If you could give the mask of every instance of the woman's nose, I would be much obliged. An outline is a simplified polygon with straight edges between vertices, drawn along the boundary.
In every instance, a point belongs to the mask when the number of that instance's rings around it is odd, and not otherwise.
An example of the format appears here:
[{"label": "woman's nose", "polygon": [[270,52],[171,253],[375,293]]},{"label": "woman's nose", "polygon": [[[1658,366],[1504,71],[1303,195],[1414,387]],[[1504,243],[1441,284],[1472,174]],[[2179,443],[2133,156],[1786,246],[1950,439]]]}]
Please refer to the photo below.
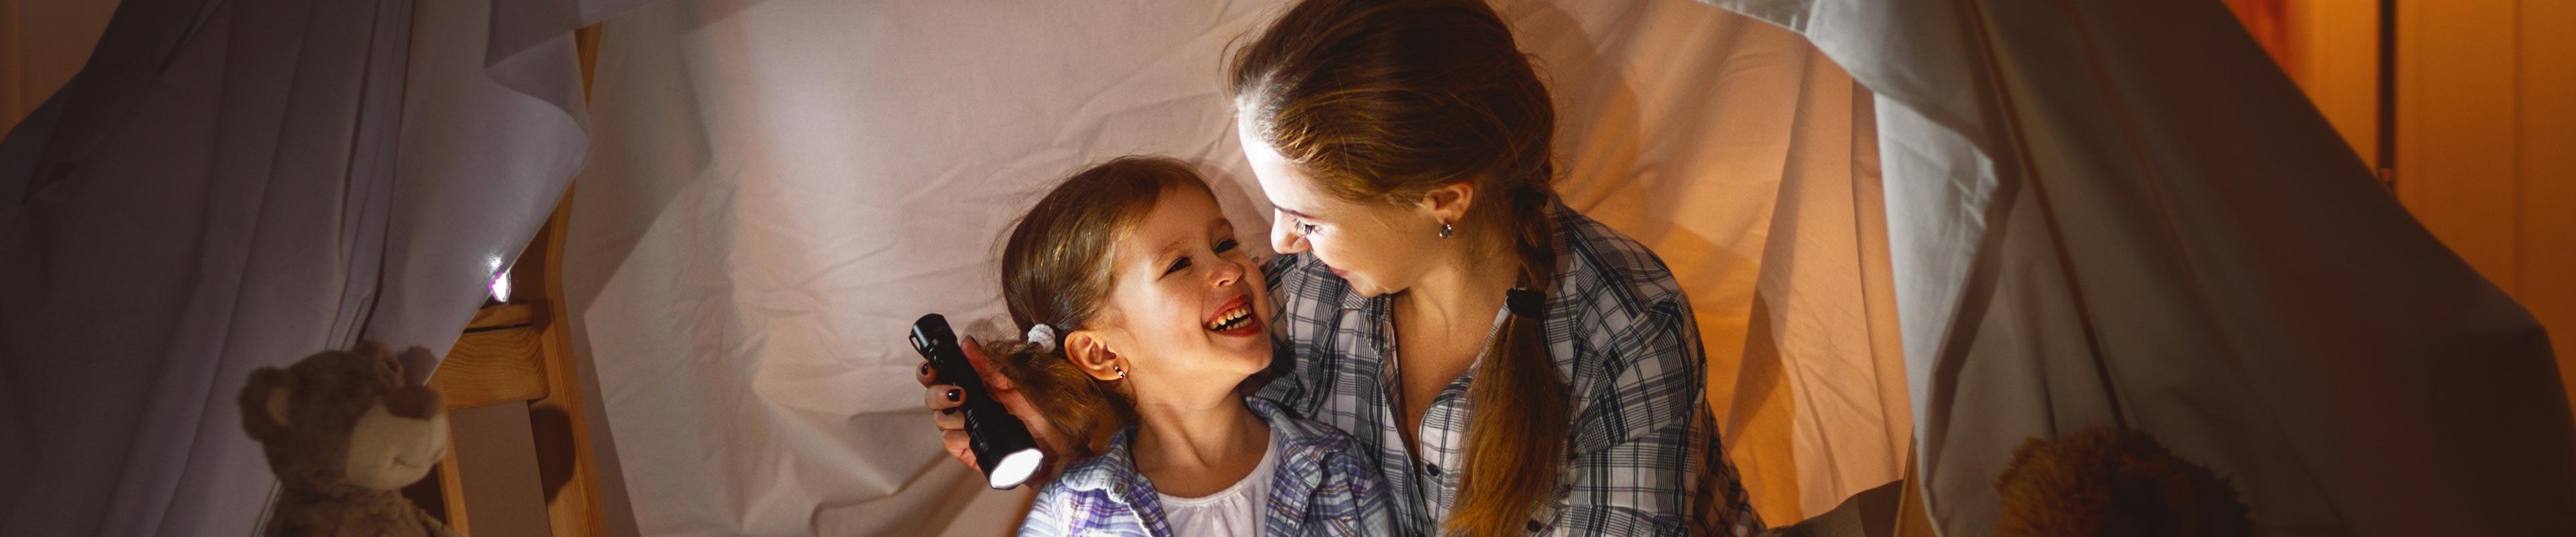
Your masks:
[{"label": "woman's nose", "polygon": [[1270,236],[1273,250],[1281,255],[1290,255],[1305,252],[1307,245],[1305,237],[1294,230],[1294,224],[1286,214],[1275,214]]}]

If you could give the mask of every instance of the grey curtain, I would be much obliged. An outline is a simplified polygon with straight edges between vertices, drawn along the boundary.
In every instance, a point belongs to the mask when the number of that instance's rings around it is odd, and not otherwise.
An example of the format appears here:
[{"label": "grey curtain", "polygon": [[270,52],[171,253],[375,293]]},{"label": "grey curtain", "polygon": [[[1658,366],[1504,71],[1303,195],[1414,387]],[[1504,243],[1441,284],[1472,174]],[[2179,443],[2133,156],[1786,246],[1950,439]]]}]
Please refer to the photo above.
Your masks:
[{"label": "grey curtain", "polygon": [[[571,30],[639,2],[445,2],[310,0],[125,0],[84,70],[0,144],[0,535],[240,535],[250,532],[272,486],[266,463],[240,428],[231,398],[249,370],[367,339],[445,352],[484,296],[486,283],[520,252],[582,163],[588,149]],[[410,364],[414,379],[425,378],[434,364]]]},{"label": "grey curtain", "polygon": [[2235,482],[2264,534],[2576,534],[2576,438],[2543,330],[2522,308],[2446,249],[2407,214],[2218,2],[2034,0],[1706,0],[1801,32],[1878,95],[1878,128],[1899,313],[1927,507],[1945,535],[1991,534],[1997,501],[1993,484],[2018,443],[2095,426],[2123,425],[2154,434],[2182,457],[2204,463]]}]

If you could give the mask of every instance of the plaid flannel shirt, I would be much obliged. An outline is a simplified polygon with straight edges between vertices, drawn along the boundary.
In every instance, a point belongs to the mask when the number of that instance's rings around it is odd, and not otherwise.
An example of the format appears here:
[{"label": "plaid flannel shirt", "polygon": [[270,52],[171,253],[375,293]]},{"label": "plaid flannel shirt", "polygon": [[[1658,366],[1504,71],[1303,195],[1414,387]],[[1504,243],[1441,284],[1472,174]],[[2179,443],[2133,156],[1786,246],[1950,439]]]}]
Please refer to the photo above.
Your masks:
[{"label": "plaid flannel shirt", "polygon": [[[1525,529],[1536,535],[1611,535],[1752,534],[1763,526],[1747,501],[1734,467],[1724,459],[1705,399],[1704,353],[1689,302],[1662,261],[1644,246],[1557,202],[1551,205],[1559,275],[1547,293],[1542,329],[1560,378],[1568,380],[1572,417],[1566,463],[1561,468],[1556,499],[1543,503]],[[1349,432],[1378,468],[1392,499],[1398,528],[1406,535],[1432,535],[1455,503],[1471,409],[1466,394],[1476,372],[1472,368],[1437,394],[1418,428],[1420,459],[1410,455],[1399,432],[1399,410],[1390,394],[1397,383],[1389,297],[1362,298],[1310,254],[1276,258],[1264,265],[1278,310],[1272,332],[1282,350],[1276,357],[1294,360],[1259,393],[1295,413]]]},{"label": "plaid flannel shirt", "polygon": [[[1358,455],[1352,438],[1327,426],[1280,413],[1272,403],[1256,398],[1245,398],[1253,413],[1273,427],[1273,441],[1281,444],[1260,532],[1265,536],[1374,536],[1394,532],[1385,494],[1372,461]],[[1041,489],[1018,534],[1024,537],[1088,536],[1097,535],[1166,537],[1172,534],[1154,487],[1135,468],[1130,449],[1135,429],[1131,426],[1115,435],[1102,455],[1070,464],[1061,475]]]}]

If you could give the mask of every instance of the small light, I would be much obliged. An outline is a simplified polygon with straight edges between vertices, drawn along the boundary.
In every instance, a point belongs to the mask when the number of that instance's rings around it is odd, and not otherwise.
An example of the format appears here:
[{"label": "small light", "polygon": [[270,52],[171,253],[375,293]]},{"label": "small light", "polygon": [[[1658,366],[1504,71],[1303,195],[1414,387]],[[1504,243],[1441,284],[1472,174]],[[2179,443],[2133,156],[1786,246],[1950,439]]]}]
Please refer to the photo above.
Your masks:
[{"label": "small light", "polygon": [[509,269],[504,269],[494,277],[489,285],[490,295],[494,301],[502,303],[509,302],[512,291],[510,273]]},{"label": "small light", "polygon": [[1043,453],[1035,448],[1027,448],[1003,457],[988,476],[988,485],[995,489],[1006,489],[1023,483],[1033,474],[1043,460]]}]

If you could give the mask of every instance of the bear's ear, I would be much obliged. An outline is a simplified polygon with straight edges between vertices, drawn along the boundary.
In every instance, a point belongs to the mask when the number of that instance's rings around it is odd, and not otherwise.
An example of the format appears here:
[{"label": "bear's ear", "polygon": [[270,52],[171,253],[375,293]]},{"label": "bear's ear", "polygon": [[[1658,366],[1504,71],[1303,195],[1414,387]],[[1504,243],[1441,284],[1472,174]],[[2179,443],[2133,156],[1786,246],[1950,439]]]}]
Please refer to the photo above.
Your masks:
[{"label": "bear's ear", "polygon": [[237,398],[243,417],[245,429],[254,440],[265,442],[277,437],[279,433],[291,424],[293,384],[291,375],[274,367],[262,367],[253,371],[247,384]]},{"label": "bear's ear", "polygon": [[[439,359],[424,347],[414,346],[403,351],[393,362],[396,366],[398,378],[415,366],[428,367],[433,367],[438,363]],[[407,385],[409,377],[402,377]]]},{"label": "bear's ear", "polygon": [[362,340],[356,346],[352,348],[351,352],[370,359],[374,359],[383,356],[391,356],[391,351],[380,342],[372,340]]}]

